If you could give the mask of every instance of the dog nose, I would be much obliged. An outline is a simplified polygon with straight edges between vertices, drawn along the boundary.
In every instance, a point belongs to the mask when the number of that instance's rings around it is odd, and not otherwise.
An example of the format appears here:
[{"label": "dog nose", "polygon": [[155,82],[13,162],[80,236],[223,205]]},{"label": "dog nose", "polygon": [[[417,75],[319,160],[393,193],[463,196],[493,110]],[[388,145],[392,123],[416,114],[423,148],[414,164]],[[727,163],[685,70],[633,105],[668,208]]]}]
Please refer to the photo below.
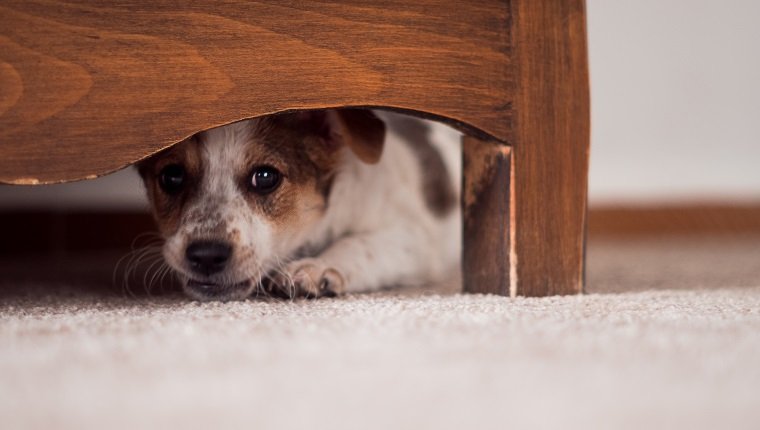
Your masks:
[{"label": "dog nose", "polygon": [[223,270],[227,264],[232,254],[232,247],[226,243],[214,241],[197,241],[191,243],[186,249],[186,258],[193,271],[206,276],[217,273]]}]

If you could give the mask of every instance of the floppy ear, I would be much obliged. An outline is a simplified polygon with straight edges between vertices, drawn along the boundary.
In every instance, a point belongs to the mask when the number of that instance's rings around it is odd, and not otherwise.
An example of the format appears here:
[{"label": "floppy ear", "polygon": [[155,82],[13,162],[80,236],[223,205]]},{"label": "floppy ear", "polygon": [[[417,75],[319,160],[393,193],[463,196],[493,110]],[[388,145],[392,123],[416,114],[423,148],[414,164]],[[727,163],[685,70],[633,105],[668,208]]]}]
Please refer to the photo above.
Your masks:
[{"label": "floppy ear", "polygon": [[334,109],[326,111],[326,120],[330,135],[329,140],[335,143],[349,147],[360,160],[368,164],[374,164],[378,162],[382,153],[386,128],[384,122],[375,116],[371,110],[363,109],[343,108],[345,109]]}]

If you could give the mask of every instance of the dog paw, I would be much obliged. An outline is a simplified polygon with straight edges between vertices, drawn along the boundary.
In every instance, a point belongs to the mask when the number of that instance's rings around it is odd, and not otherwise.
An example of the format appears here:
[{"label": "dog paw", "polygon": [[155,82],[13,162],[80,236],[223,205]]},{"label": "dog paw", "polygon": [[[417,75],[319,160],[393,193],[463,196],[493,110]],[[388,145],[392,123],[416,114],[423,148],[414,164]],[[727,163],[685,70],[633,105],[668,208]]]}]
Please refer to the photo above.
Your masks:
[{"label": "dog paw", "polygon": [[328,266],[318,259],[307,258],[290,263],[283,268],[273,273],[269,278],[268,289],[270,293],[292,299],[298,297],[308,298],[333,297],[342,294],[345,288],[345,277],[336,269]]}]

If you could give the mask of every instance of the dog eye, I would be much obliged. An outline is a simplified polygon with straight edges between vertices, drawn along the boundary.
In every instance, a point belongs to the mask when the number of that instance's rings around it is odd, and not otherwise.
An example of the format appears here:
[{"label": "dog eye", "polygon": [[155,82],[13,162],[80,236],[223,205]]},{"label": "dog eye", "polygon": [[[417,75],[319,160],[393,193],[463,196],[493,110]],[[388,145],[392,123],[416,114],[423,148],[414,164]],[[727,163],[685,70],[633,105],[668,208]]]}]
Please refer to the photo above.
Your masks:
[{"label": "dog eye", "polygon": [[184,167],[178,164],[171,164],[162,169],[159,174],[159,184],[162,190],[168,194],[176,194],[182,189],[185,182],[186,173]]},{"label": "dog eye", "polygon": [[282,176],[278,170],[271,166],[257,166],[252,173],[250,182],[252,191],[261,194],[267,194],[272,192],[280,185]]}]

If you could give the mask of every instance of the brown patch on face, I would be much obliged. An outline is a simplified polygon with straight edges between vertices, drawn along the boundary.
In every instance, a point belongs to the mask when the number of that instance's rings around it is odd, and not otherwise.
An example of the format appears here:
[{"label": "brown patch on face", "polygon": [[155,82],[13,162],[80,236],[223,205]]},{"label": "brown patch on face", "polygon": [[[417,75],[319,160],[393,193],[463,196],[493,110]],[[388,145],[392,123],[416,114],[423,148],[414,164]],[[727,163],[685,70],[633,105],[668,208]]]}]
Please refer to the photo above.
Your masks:
[{"label": "brown patch on face", "polygon": [[[140,162],[137,166],[139,172],[144,182],[154,217],[161,233],[166,237],[172,234],[178,229],[183,209],[186,205],[197,193],[202,173],[202,161],[200,153],[199,143],[195,137],[191,137]],[[182,166],[185,171],[185,180],[182,189],[175,194],[168,194],[160,187],[160,176],[163,169],[174,164]]]},{"label": "brown patch on face", "polygon": [[[339,161],[339,148],[332,145],[324,139],[322,129],[314,122],[307,120],[301,114],[285,114],[257,119],[252,140],[245,155],[245,164],[249,170],[244,172],[239,181],[250,206],[258,209],[277,225],[286,226],[291,225],[294,220],[310,213],[321,214],[326,210],[336,166]],[[260,195],[250,189],[251,174],[259,167],[269,165],[281,172],[284,178],[280,187],[270,194]]]},{"label": "brown patch on face", "polygon": [[419,120],[399,115],[393,120],[394,128],[413,151],[419,163],[422,179],[421,187],[427,208],[437,217],[442,217],[448,214],[454,207],[456,203],[456,197],[447,167],[440,153],[432,144],[429,136],[430,132],[428,125]]}]

